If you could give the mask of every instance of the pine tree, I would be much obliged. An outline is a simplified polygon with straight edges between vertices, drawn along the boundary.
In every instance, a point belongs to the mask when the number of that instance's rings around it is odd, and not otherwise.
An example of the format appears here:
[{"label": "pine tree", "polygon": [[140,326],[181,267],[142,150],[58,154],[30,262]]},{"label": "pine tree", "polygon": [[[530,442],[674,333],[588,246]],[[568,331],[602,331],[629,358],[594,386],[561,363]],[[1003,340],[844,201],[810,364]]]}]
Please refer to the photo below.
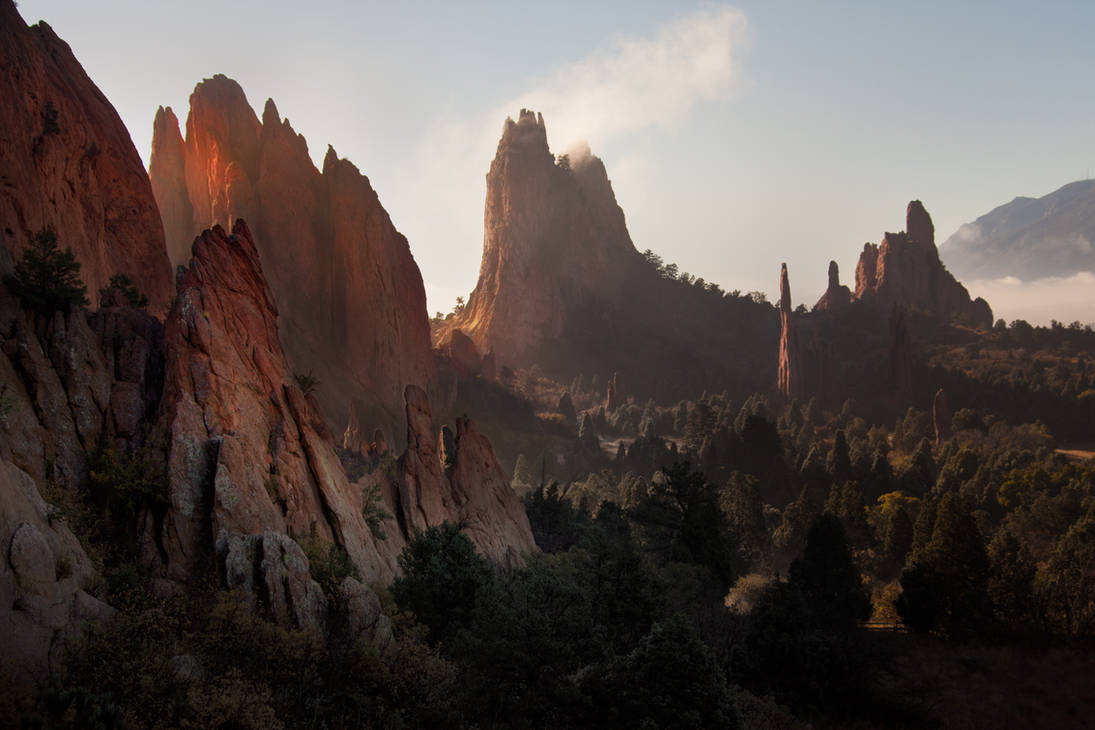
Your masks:
[{"label": "pine tree", "polygon": [[35,234],[29,247],[15,266],[12,274],[5,277],[4,281],[10,291],[18,297],[24,306],[45,315],[58,311],[68,311],[74,306],[87,307],[89,303],[86,294],[87,289],[78,276],[81,266],[70,248],[59,249],[56,235],[51,229],[43,228]]}]

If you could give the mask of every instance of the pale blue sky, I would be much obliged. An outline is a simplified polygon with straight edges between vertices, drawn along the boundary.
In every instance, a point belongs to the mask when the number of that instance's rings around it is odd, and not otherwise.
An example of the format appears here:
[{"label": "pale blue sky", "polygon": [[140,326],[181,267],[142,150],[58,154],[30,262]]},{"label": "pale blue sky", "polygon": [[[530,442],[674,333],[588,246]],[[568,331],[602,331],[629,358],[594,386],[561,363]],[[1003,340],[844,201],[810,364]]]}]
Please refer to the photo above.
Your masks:
[{"label": "pale blue sky", "polygon": [[[795,302],[813,303],[824,287],[827,261],[835,257],[848,284],[863,242],[902,228],[907,200],[921,198],[935,219],[939,242],[964,223],[1019,195],[1040,196],[1095,169],[1095,2],[1000,3],[744,2],[735,4],[642,2],[586,3],[138,2],[89,3],[75,0],[22,0],[20,10],[29,23],[44,17],[71,46],[89,73],[117,108],[147,162],[154,109],[169,104],[185,119],[188,95],[199,79],[223,72],[239,81],[257,110],[271,96],[320,160],[328,143],[367,173],[398,228],[406,234],[426,281],[430,310],[446,309],[475,285],[481,253],[483,182],[504,117],[525,103],[544,112],[553,149],[559,153],[580,134],[604,160],[636,243],[727,289],[776,291],[780,261],[788,261]],[[1050,315],[1034,311],[1047,298],[984,285],[998,314],[1047,322]],[[1057,319],[1095,321],[1095,297],[1081,296],[1061,305]]]}]

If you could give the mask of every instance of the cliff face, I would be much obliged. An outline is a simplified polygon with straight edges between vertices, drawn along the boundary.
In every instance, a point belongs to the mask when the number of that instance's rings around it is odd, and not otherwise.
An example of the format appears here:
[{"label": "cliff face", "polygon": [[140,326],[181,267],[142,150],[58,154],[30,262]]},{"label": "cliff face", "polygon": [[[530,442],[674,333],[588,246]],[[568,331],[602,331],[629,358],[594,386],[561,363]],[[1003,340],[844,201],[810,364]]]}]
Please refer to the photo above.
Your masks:
[{"label": "cliff face", "polygon": [[243,217],[253,226],[264,271],[280,311],[280,331],[293,372],[313,374],[321,383],[315,394],[325,416],[341,430],[350,418],[349,403],[360,401],[362,422],[396,432],[402,420],[404,384],[415,383],[432,392],[436,380],[423,283],[406,240],[395,228],[365,176],[329,148],[321,172],[311,163],[306,142],[279,114],[272,100],[267,102],[260,123],[238,84],[222,75],[199,83],[191,96],[184,143],[171,110],[156,113],[151,172],[174,264],[186,264],[194,235],[215,223],[226,226]]},{"label": "cliff face", "polygon": [[886,233],[880,245],[866,243],[857,265],[855,299],[872,302],[883,308],[896,305],[905,309],[921,310],[946,321],[953,320],[983,328],[992,326],[992,312],[987,302],[980,298],[971,301],[968,291],[943,266],[935,244],[933,222],[920,201],[912,201],[908,205],[906,231],[902,233]]},{"label": "cliff face", "polygon": [[62,247],[72,248],[82,266],[81,275],[93,299],[114,273],[126,274],[150,299],[153,312],[165,312],[172,293],[170,268],[164,246],[164,236],[149,181],[128,133],[111,104],[88,77],[66,43],[44,22],[28,28],[10,0],[0,0],[0,107],[0,230],[16,258],[28,245],[33,234],[45,226],[54,230]]},{"label": "cliff face", "polygon": [[[164,576],[179,583],[188,579],[213,545],[224,562],[231,563],[234,551],[243,550],[247,535],[308,536],[342,545],[367,581],[390,579],[394,574],[394,546],[374,539],[362,515],[364,490],[349,485],[319,415],[295,383],[286,362],[277,331],[277,310],[259,264],[257,250],[247,226],[239,219],[230,236],[220,227],[205,231],[195,243],[190,268],[179,277],[177,298],[166,322],[167,367],[160,426],[166,436],[170,509],[158,534],[149,534],[146,553],[150,560],[162,559]],[[296,605],[293,613],[308,613]]]},{"label": "cliff face", "polygon": [[574,313],[574,302],[592,293],[609,294],[624,269],[639,259],[602,163],[584,147],[557,163],[549,149],[543,117],[523,108],[516,122],[508,118],[487,178],[483,255],[479,279],[458,325],[475,341],[481,353],[494,349],[500,365],[525,365],[538,345],[562,335]]},{"label": "cliff face", "polygon": [[[349,483],[315,403],[295,384],[278,337],[278,311],[263,273],[254,239],[243,220],[237,220],[231,235],[219,227],[203,232],[194,245],[190,268],[179,277],[179,292],[166,324],[167,367],[159,427],[167,447],[169,510],[159,526],[150,524],[143,543],[147,562],[171,583],[186,583],[205,560],[214,555],[231,587],[241,587],[255,594],[267,613],[302,624],[323,624],[327,601],[308,576],[307,563],[297,542],[305,538],[343,547],[366,583],[391,581],[397,571],[396,557],[415,530],[458,520],[487,557],[507,567],[535,548],[525,513],[487,444],[469,424],[459,425],[453,451],[443,462],[424,390],[408,385],[405,399],[408,445],[394,478],[375,471]],[[364,514],[376,507],[391,515],[383,527],[384,537],[370,527]],[[280,586],[276,601],[263,586]]]}]

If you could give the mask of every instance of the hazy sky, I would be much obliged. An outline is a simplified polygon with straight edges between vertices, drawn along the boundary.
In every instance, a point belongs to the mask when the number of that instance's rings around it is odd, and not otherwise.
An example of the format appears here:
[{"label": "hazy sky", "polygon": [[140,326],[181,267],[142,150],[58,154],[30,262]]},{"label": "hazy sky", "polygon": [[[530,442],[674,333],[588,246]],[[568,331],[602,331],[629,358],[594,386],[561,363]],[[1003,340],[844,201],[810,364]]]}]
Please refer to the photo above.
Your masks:
[{"label": "hazy sky", "polygon": [[[320,161],[329,143],[368,175],[399,230],[406,234],[426,282],[430,311],[445,310],[474,287],[481,255],[484,179],[505,117],[528,105],[544,114],[553,151],[560,153],[581,137],[604,159],[635,244],[729,289],[777,291],[779,262],[788,261],[795,303],[813,304],[824,288],[828,259],[838,260],[844,283],[851,283],[862,243],[903,227],[906,202],[919,197],[933,216],[940,243],[961,225],[1018,195],[1040,196],[1095,171],[1095,2],[887,2],[597,3],[394,3],[258,0],[174,3],[149,1],[21,0],[20,11],[29,23],[44,18],[72,47],[87,71],[117,108],[147,163],[155,108],[170,104],[183,119],[194,84],[218,72],[237,79],[258,111],[271,96]],[[970,288],[987,294],[998,317],[1095,321],[1091,276],[1033,285],[986,281]]]}]

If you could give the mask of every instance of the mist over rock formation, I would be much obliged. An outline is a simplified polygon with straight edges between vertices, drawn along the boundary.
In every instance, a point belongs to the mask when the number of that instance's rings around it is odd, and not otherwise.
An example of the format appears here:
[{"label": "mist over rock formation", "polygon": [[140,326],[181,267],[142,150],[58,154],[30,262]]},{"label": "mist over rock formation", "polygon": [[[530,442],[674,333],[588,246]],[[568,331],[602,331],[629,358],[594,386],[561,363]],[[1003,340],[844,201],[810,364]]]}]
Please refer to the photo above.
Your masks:
[{"label": "mist over rock formation", "polygon": [[772,306],[710,287],[701,279],[679,279],[653,255],[636,251],[604,165],[584,144],[557,158],[549,148],[544,117],[524,108],[515,120],[508,117],[486,179],[483,255],[478,282],[464,310],[438,326],[434,341],[445,342],[450,331],[459,329],[473,340],[480,353],[494,352],[499,367],[528,367],[535,363],[551,376],[568,379],[580,373],[608,378],[618,371],[634,397],[696,397],[705,387],[746,393],[763,386],[764,350],[754,343],[776,343],[767,326],[776,319]]},{"label": "mist over rock formation", "polygon": [[906,232],[886,233],[880,245],[866,243],[857,265],[855,299],[887,308],[894,304],[906,309],[920,310],[946,321],[955,320],[986,329],[992,325],[992,313],[988,303],[981,299],[971,300],[968,291],[943,267],[934,239],[934,227],[930,216],[919,201],[914,200],[907,207]]},{"label": "mist over rock formation", "polygon": [[948,266],[961,276],[976,279],[992,279],[1010,276],[1025,280],[1054,276],[1070,276],[1081,271],[1095,271],[1095,180],[1084,180],[1068,184],[1040,198],[1019,197],[963,225],[942,244],[940,251]]},{"label": "mist over rock formation", "polygon": [[526,364],[539,344],[560,337],[579,300],[601,287],[611,289],[622,268],[639,260],[602,163],[585,149],[557,161],[549,149],[543,117],[523,108],[516,122],[508,118],[487,178],[483,256],[479,280],[468,302],[461,326],[483,351],[493,349],[503,365]]},{"label": "mist over rock formation", "polygon": [[0,231],[13,256],[18,257],[41,228],[52,228],[62,248],[71,248],[82,265],[80,274],[92,297],[116,274],[126,274],[150,299],[151,310],[163,314],[172,294],[171,270],[164,246],[164,234],[147,175],[127,130],[112,105],[88,77],[70,49],[44,21],[28,28],[11,0],[0,0],[0,109]]},{"label": "mist over rock formation", "polygon": [[176,265],[185,265],[195,234],[215,224],[225,226],[242,217],[253,227],[263,267],[279,309],[281,337],[294,373],[312,373],[321,383],[314,393],[326,418],[341,431],[350,418],[349,403],[361,402],[360,421],[397,433],[402,419],[404,385],[414,382],[432,392],[436,378],[422,278],[405,238],[396,230],[366,177],[329,147],[321,171],[313,166],[306,142],[268,99],[260,122],[237,82],[220,75],[197,84],[191,98],[184,142],[171,109],[160,109],[155,117],[151,176],[165,224],[168,248]]}]

